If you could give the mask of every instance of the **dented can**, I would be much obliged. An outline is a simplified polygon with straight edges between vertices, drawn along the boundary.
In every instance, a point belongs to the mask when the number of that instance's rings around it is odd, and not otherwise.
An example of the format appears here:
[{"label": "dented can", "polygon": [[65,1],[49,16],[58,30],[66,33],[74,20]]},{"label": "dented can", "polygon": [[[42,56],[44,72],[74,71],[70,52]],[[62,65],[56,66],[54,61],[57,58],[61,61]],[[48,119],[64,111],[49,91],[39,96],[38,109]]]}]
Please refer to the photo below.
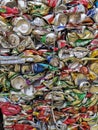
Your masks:
[{"label": "dented can", "polygon": [[0,0],[0,106],[1,112],[0,114],[3,118],[1,122],[4,126],[4,130],[73,130],[79,130],[77,129],[86,130],[97,130],[98,128],[97,123],[98,125],[98,16],[98,4],[97,0],[52,0]]}]

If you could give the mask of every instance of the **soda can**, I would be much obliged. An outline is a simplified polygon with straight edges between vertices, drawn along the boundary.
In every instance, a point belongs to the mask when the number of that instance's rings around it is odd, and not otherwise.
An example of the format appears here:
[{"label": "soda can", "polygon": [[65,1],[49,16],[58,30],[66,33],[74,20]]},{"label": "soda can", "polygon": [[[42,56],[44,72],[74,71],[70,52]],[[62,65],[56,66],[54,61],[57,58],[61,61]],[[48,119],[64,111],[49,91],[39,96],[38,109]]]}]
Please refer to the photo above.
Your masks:
[{"label": "soda can", "polygon": [[12,80],[11,78],[11,83],[12,87],[18,90],[20,90],[25,87],[27,86],[25,79],[21,76],[18,76],[14,78]]}]

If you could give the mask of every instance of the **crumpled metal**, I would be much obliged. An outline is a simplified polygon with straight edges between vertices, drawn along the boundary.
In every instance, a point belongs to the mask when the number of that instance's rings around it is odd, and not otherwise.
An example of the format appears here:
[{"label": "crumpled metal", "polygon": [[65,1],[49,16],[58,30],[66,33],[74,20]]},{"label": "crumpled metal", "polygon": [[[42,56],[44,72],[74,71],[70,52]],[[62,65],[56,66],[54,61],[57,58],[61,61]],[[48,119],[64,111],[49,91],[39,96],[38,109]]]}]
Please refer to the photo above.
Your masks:
[{"label": "crumpled metal", "polygon": [[3,116],[3,122],[5,130],[63,130],[79,130],[77,129],[86,130],[98,130],[98,1],[96,0],[38,0],[10,0],[4,0],[0,2],[0,108],[2,112]]}]

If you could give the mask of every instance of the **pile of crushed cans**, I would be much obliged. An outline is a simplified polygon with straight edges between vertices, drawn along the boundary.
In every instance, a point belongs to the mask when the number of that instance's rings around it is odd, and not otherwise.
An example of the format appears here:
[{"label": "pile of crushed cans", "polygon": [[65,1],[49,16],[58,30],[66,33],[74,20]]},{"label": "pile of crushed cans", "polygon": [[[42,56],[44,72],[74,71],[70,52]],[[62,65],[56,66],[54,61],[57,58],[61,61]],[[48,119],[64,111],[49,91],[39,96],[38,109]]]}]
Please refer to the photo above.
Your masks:
[{"label": "pile of crushed cans", "polygon": [[98,130],[98,0],[0,0],[0,109],[3,115],[3,119],[2,123],[4,127],[4,130]]}]

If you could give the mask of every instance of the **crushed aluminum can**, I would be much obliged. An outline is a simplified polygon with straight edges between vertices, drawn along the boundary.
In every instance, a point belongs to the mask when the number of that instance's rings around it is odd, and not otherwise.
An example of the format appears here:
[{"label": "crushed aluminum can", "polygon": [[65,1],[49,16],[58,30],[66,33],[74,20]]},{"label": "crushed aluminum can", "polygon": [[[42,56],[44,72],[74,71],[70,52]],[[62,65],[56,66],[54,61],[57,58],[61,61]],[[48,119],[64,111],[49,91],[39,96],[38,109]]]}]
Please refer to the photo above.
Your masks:
[{"label": "crushed aluminum can", "polygon": [[51,43],[49,44],[54,44],[57,38],[57,35],[53,33],[50,33],[46,35],[46,43],[48,44]]},{"label": "crushed aluminum can", "polygon": [[84,5],[80,4],[78,5],[74,6],[76,7],[70,7],[72,8],[68,10],[64,10],[65,15],[67,13],[71,14],[72,13],[85,13],[86,10],[85,9]]},{"label": "crushed aluminum can", "polygon": [[16,35],[14,34],[10,34],[9,36],[8,34],[8,39],[10,46],[9,44],[10,48],[14,48],[18,46],[20,42],[20,38]]},{"label": "crushed aluminum can", "polygon": [[55,8],[54,12],[57,13],[63,13],[63,10],[66,10],[68,8],[64,5],[62,4],[60,5],[55,7]]},{"label": "crushed aluminum can", "polygon": [[15,88],[19,90],[27,86],[25,79],[21,76],[19,76],[15,77],[15,78],[11,80],[11,84],[13,88]]},{"label": "crushed aluminum can", "polygon": [[24,51],[26,47],[27,48],[29,49],[30,48],[35,49],[35,45],[33,40],[28,36],[24,38],[17,47],[18,52],[20,53]]},{"label": "crushed aluminum can", "polygon": [[91,86],[90,91],[92,93],[98,93],[98,86],[96,84],[95,86]]},{"label": "crushed aluminum can", "polygon": [[73,49],[74,56],[78,58],[82,58],[86,56],[89,52],[89,50],[85,48],[81,47],[77,47]]},{"label": "crushed aluminum can", "polygon": [[79,130],[77,129],[86,130],[97,130],[98,118],[98,60],[98,17],[97,19],[98,11],[98,4],[97,0],[39,0],[0,0],[0,108],[3,114],[3,122],[5,130],[25,130],[23,129],[32,130]]},{"label": "crushed aluminum can", "polygon": [[98,75],[98,63],[96,61],[94,64],[93,62],[90,66],[90,70],[94,72],[94,73]]},{"label": "crushed aluminum can", "polygon": [[23,18],[24,17],[18,17],[14,18],[12,22],[14,26],[13,30],[16,32],[19,32],[23,34],[23,35],[27,35],[31,33],[32,29],[32,27],[28,20]]},{"label": "crushed aluminum can", "polygon": [[4,0],[1,2],[1,6],[7,6],[12,8],[16,6],[16,1],[12,0]]},{"label": "crushed aluminum can", "polygon": [[61,25],[65,26],[67,23],[67,19],[68,19],[67,15],[66,15],[62,13],[59,13],[55,16],[53,24],[56,26],[60,26]]},{"label": "crushed aluminum can", "polygon": [[21,90],[22,93],[28,96],[31,96],[31,98],[34,94],[34,89],[32,85],[28,87],[26,87],[22,89]]},{"label": "crushed aluminum can", "polygon": [[26,0],[18,0],[18,6],[22,13],[28,12],[27,11],[27,4]]},{"label": "crushed aluminum can", "polygon": [[56,34],[51,32],[51,33],[48,34],[41,37],[41,42],[45,44],[55,44],[57,37],[57,35]]},{"label": "crushed aluminum can", "polygon": [[[5,18],[1,16],[0,17],[0,31],[3,33],[6,31],[9,29],[9,25],[8,27],[7,22]],[[3,31],[4,31],[4,32],[3,32]]]},{"label": "crushed aluminum can", "polygon": [[17,114],[21,111],[21,107],[18,105],[13,105],[8,102],[7,102],[3,104],[1,108],[2,109],[2,113],[7,116],[11,116]]},{"label": "crushed aluminum can", "polygon": [[78,39],[82,39],[80,40],[84,39],[84,42],[87,38],[88,39],[94,38],[94,34],[90,31],[86,29],[82,32],[81,30],[79,33],[76,33],[76,31],[72,31],[71,33],[68,33],[68,39],[70,43],[72,43],[78,40]]},{"label": "crushed aluminum can", "polygon": [[97,19],[98,15],[98,9],[96,7],[95,14],[93,17],[94,20],[97,24],[98,22],[98,17]]},{"label": "crushed aluminum can", "polygon": [[69,58],[69,57],[73,57],[73,53],[72,53],[71,49],[67,49],[64,48],[60,49],[58,55],[61,60],[63,60]]},{"label": "crushed aluminum can", "polygon": [[69,23],[73,23],[74,25],[74,23],[79,24],[77,23],[81,22],[81,17],[80,19],[81,15],[79,14],[73,14],[69,15],[68,23],[69,21]]},{"label": "crushed aluminum can", "polygon": [[74,70],[78,72],[81,66],[82,66],[79,62],[75,62],[70,64],[69,64],[68,68],[74,71]]},{"label": "crushed aluminum can", "polygon": [[42,27],[47,25],[45,21],[41,18],[40,17],[36,17],[33,21],[33,23],[35,26],[39,26]]},{"label": "crushed aluminum can", "polygon": [[42,18],[50,24],[52,24],[54,19],[54,14],[49,14],[45,16]]},{"label": "crushed aluminum can", "polygon": [[[50,7],[43,3],[38,2],[28,1],[27,5],[30,7],[30,14],[34,14],[37,15],[35,14],[43,15],[47,15],[49,11]],[[39,8],[36,7],[39,6]]]}]

